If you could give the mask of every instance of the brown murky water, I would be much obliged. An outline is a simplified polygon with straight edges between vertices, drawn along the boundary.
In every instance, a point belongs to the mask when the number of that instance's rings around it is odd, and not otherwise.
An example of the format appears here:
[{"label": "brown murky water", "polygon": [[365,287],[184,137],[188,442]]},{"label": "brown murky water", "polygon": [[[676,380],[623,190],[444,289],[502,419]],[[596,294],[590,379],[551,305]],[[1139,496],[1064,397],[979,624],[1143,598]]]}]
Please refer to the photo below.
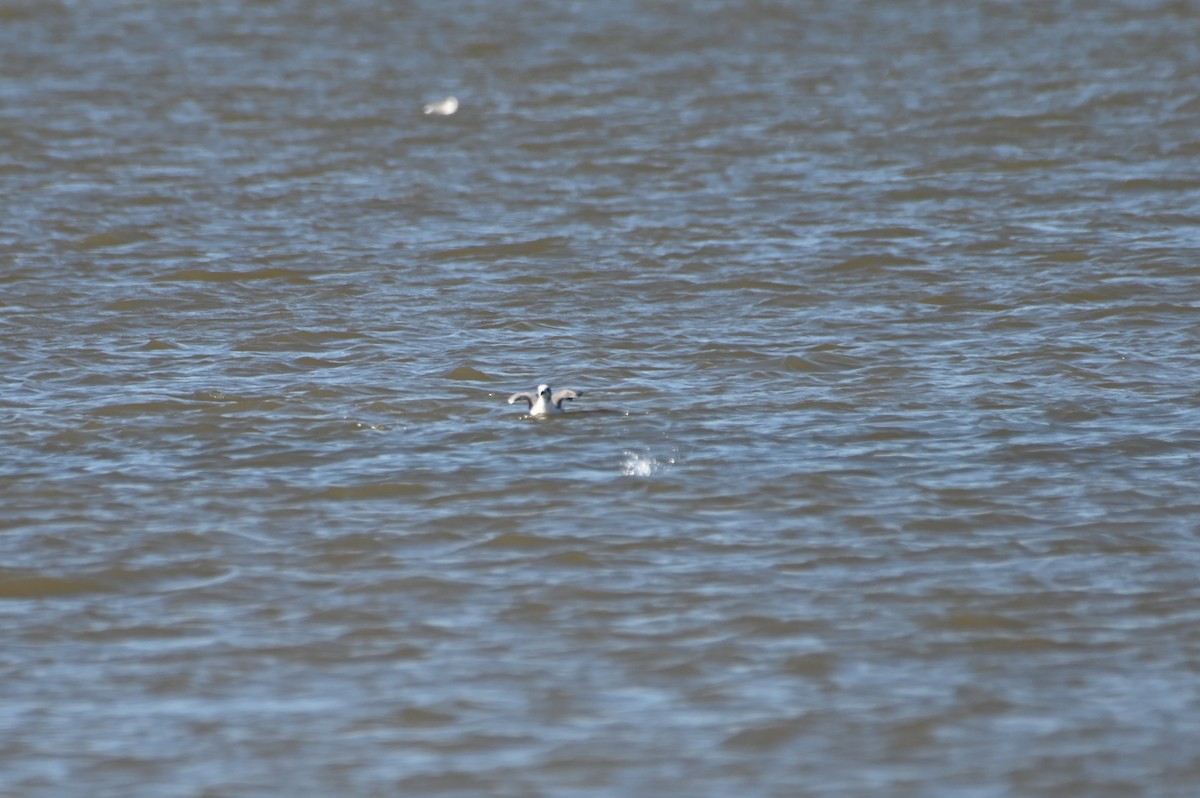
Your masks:
[{"label": "brown murky water", "polygon": [[[0,796],[247,796],[1190,796],[1200,781],[1200,504],[1196,493],[1200,435],[1200,6],[1192,2],[534,2],[90,2],[0,3]],[[504,400],[541,382],[585,390],[565,416],[529,420]],[[454,94],[454,116],[422,115],[421,106]]]}]

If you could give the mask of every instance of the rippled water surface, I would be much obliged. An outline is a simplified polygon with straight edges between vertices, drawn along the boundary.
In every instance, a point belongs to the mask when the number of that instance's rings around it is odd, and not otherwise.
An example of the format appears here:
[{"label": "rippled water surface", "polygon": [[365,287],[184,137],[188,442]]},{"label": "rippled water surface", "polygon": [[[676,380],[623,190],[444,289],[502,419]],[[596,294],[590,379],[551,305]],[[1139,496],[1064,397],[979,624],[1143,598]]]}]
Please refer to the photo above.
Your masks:
[{"label": "rippled water surface", "polygon": [[[0,3],[0,796],[246,796],[1191,796],[1200,780],[1200,390],[1200,6],[1188,0],[667,2],[65,1]],[[565,415],[533,420],[504,400],[541,382],[584,390]],[[422,115],[422,105],[455,95],[456,115]]]}]

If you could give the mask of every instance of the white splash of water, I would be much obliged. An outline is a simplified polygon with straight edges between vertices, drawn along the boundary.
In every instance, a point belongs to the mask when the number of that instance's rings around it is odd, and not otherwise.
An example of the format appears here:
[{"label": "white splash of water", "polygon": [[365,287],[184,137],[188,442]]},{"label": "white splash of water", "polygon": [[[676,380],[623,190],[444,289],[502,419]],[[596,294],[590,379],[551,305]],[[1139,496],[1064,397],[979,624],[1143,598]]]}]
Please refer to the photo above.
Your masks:
[{"label": "white splash of water", "polygon": [[427,115],[446,116],[452,115],[459,109],[459,102],[455,96],[450,96],[440,101],[423,106],[423,113]]},{"label": "white splash of water", "polygon": [[621,465],[621,471],[624,476],[643,477],[649,477],[656,473],[666,466],[675,464],[675,458],[667,458],[664,462],[650,456],[626,450]]}]

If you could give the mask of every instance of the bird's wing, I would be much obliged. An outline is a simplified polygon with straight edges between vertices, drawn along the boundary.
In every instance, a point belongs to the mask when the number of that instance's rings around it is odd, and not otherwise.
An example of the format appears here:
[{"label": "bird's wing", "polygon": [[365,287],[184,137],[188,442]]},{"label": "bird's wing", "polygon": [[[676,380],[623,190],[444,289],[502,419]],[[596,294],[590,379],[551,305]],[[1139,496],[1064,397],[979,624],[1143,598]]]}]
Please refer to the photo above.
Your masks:
[{"label": "bird's wing", "polygon": [[561,407],[563,400],[573,400],[582,396],[584,391],[577,391],[569,389],[563,389],[553,393],[551,399],[552,403],[557,407]]},{"label": "bird's wing", "polygon": [[520,393],[515,393],[509,397],[507,401],[510,405],[520,400],[525,400],[530,408],[536,400],[534,394],[526,392],[518,392]]}]

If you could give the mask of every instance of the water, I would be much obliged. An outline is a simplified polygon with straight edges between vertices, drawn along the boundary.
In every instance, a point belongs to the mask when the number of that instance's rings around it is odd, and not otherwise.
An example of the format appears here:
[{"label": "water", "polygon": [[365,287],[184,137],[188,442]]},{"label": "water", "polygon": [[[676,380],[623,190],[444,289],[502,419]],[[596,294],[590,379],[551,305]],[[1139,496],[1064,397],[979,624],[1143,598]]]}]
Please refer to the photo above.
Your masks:
[{"label": "water", "polygon": [[[590,3],[126,2],[7,3],[0,8],[0,453],[0,796],[319,796],[1190,796],[1200,776],[1198,536],[1200,221],[1200,8],[1191,2],[1000,2]],[[503,400],[542,381],[586,391],[563,417],[530,420]],[[454,94],[462,105],[452,117],[423,116],[420,108]]]}]

